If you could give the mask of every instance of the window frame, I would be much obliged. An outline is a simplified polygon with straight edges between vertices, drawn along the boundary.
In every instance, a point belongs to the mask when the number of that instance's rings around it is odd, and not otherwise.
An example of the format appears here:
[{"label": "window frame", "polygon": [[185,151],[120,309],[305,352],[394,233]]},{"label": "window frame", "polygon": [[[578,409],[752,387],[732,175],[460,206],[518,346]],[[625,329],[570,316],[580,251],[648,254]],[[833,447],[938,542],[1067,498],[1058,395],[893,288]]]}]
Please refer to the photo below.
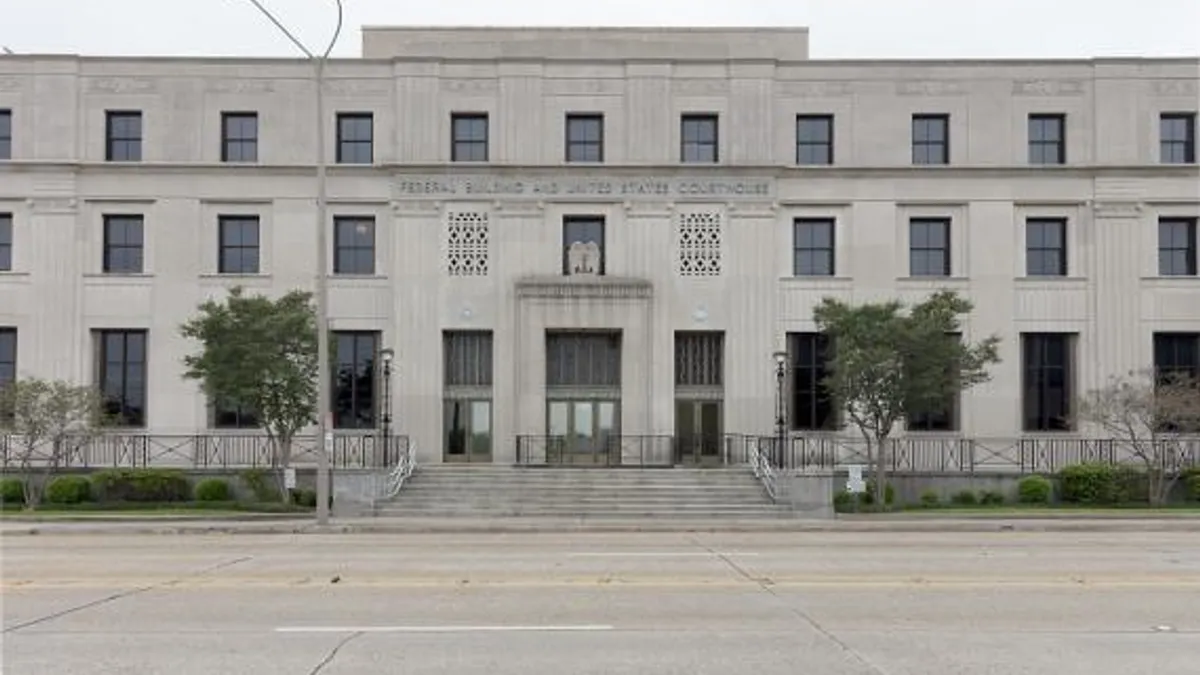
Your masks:
[{"label": "window frame", "polygon": [[[1166,111],[1159,114],[1159,160],[1160,164],[1185,165],[1195,164],[1197,160],[1196,151],[1197,115],[1196,111]],[[1163,133],[1168,122],[1182,122],[1184,131],[1183,138],[1169,138]],[[1174,150],[1180,150],[1181,157],[1178,162],[1174,160]]]},{"label": "window frame", "polygon": [[[1153,369],[1156,382],[1162,382],[1170,375],[1182,374],[1194,378],[1200,377],[1200,332],[1174,331],[1158,331],[1153,333]],[[1180,358],[1180,354],[1187,354],[1186,358]],[[1171,352],[1168,359],[1166,352]]]},{"label": "window frame", "polygon": [[[379,357],[382,345],[382,334],[378,331],[333,331],[331,343],[333,348],[333,358],[336,365],[331,384],[331,403],[334,429],[376,429],[381,414],[379,390],[381,379],[378,374],[380,364]],[[346,397],[341,397],[343,366],[348,363],[352,369],[348,384],[349,394],[349,406],[344,408],[340,405]],[[343,340],[351,340],[350,361],[344,361],[342,352]],[[363,397],[371,399],[364,405],[360,404]]]},{"label": "window frame", "polygon": [[[909,222],[909,278],[948,278],[952,276],[953,266],[952,231],[952,219],[947,217],[910,217]],[[939,227],[941,231],[942,245],[936,247],[927,244],[919,247],[914,243],[914,233],[918,227]],[[925,254],[941,251],[941,262],[938,273],[927,271],[923,268],[920,272],[914,264],[914,254],[919,252]]]},{"label": "window frame", "polygon": [[[823,383],[830,373],[835,347],[832,339],[826,334],[818,332],[788,332],[786,336],[787,369],[785,378],[787,390],[787,426],[790,431],[835,431],[841,427],[839,411],[833,394]],[[809,375],[802,380],[813,383],[811,387],[800,388],[801,376],[805,371]],[[803,407],[807,412],[802,422],[800,411]],[[813,357],[809,359],[801,359],[805,355]]]},{"label": "window frame", "polygon": [[[490,161],[490,121],[489,114],[485,112],[453,112],[451,116],[451,162],[466,162],[485,163]],[[481,138],[461,138],[459,134],[459,124],[482,123],[483,134]],[[468,156],[464,157],[461,151],[476,150],[482,148],[482,157]],[[472,155],[469,151],[466,155]]]},{"label": "window frame", "polygon": [[[951,163],[951,153],[950,148],[951,140],[950,117],[949,113],[914,113],[911,118],[910,137],[912,166],[945,166]],[[918,123],[927,124],[937,122],[940,127],[941,136],[940,140],[918,139]],[[927,150],[940,147],[941,151],[938,157],[939,161],[923,161],[929,159],[928,153],[919,156],[918,149]]]},{"label": "window frame", "polygon": [[[1028,217],[1025,223],[1025,277],[1052,278],[1065,277],[1069,275],[1069,262],[1068,219],[1063,217]],[[1032,235],[1035,229],[1039,230],[1052,226],[1057,229],[1057,234],[1060,244],[1057,248],[1044,245],[1044,236],[1041,240],[1043,244],[1036,247],[1033,243],[1034,239]],[[1033,253],[1039,254],[1038,259],[1043,261],[1048,253],[1057,256],[1057,265],[1054,272],[1034,271],[1032,262],[1034,258]]]},{"label": "window frame", "polygon": [[[1156,248],[1157,254],[1157,271],[1159,277],[1181,277],[1196,276],[1198,272],[1197,265],[1197,239],[1198,219],[1194,217],[1160,216],[1157,229],[1158,239]],[[1174,245],[1174,234],[1170,246],[1164,246],[1164,227],[1184,226],[1184,241],[1182,246]],[[1183,271],[1173,271],[1176,257],[1181,251],[1183,255]],[[1164,259],[1164,253],[1170,254],[1170,258]]]},{"label": "window frame", "polygon": [[[95,329],[93,333],[96,344],[96,362],[95,367],[96,385],[102,396],[105,413],[104,425],[113,428],[146,428],[148,424],[148,366],[149,332],[145,329],[119,328],[115,329]],[[125,416],[125,410],[129,408],[131,364],[141,369],[141,378],[140,401],[134,401],[140,404],[140,417],[131,420]],[[120,408],[120,412],[114,413],[110,412],[113,402],[107,387],[110,366],[114,363],[119,363],[120,373],[119,398],[116,402]],[[120,360],[115,362],[109,353],[109,337],[120,337]],[[130,342],[134,337],[141,340],[141,361],[130,360]]]},{"label": "window frame", "polygon": [[[1062,113],[1032,113],[1028,115],[1027,128],[1028,150],[1028,160],[1030,164],[1044,166],[1063,165],[1067,164],[1067,150],[1066,146],[1067,138],[1066,115]],[[1035,130],[1045,131],[1048,125],[1052,125],[1055,133],[1053,138],[1039,135],[1035,138]]]},{"label": "window frame", "polygon": [[[222,111],[221,116],[221,161],[225,163],[258,163],[259,117],[257,111]],[[253,121],[253,136],[238,135],[231,134],[230,123],[235,122],[246,122]],[[245,131],[241,125],[237,125],[238,132]]]},{"label": "window frame", "polygon": [[[145,274],[146,266],[146,253],[145,218],[140,214],[103,214],[102,219],[102,273],[114,275],[134,275]],[[137,244],[125,242],[119,243],[113,242],[116,224],[122,224],[126,226],[137,225]],[[114,263],[114,253],[136,250],[138,265],[118,268]]]},{"label": "window frame", "polygon": [[[719,164],[721,160],[720,145],[720,117],[718,113],[691,112],[680,114],[680,163],[685,164]],[[702,132],[694,139],[689,139],[689,126],[703,127],[699,125],[711,125],[711,139],[704,139]],[[698,158],[702,156],[698,153],[689,159],[689,149],[696,150],[711,150],[711,158]]]},{"label": "window frame", "polygon": [[573,242],[569,240],[568,232],[570,227],[580,225],[584,226],[593,225],[598,225],[599,231],[599,241],[595,242],[599,245],[600,253],[599,268],[597,272],[597,276],[605,276],[607,269],[607,257],[606,253],[607,235],[607,220],[605,216],[597,214],[589,215],[583,214],[563,215],[561,227],[562,274],[570,277],[569,262],[569,252],[570,246]]},{"label": "window frame", "polygon": [[[105,158],[107,162],[138,162],[143,161],[144,127],[144,116],[142,111],[129,109],[105,110]],[[118,120],[137,121],[137,135],[116,137],[116,129]],[[118,153],[117,148],[125,148],[124,152]],[[131,153],[130,149],[137,149]]]},{"label": "window frame", "polygon": [[[831,114],[797,114],[795,126],[796,146],[796,164],[800,166],[830,166],[834,164],[835,150],[835,116]],[[818,141],[806,140],[801,131],[805,123],[818,123],[824,124],[828,140]],[[820,148],[824,153],[824,161],[805,161],[804,152],[806,148],[810,150]]]},{"label": "window frame", "polygon": [[19,354],[19,335],[17,326],[0,326],[0,389],[17,380],[17,370]]},{"label": "window frame", "polygon": [[[573,163],[597,164],[605,162],[605,117],[603,113],[571,112],[565,114],[564,125],[565,163]],[[573,124],[593,123],[597,125],[598,132],[596,140],[572,140]],[[596,159],[576,158],[574,152],[576,148],[585,149],[592,148],[596,149]]]},{"label": "window frame", "polygon": [[[792,276],[799,278],[818,278],[835,277],[837,273],[837,242],[836,219],[831,217],[795,217],[792,224]],[[818,225],[828,228],[828,238],[829,242],[827,247],[818,247],[814,245],[802,246],[800,233],[803,228]],[[802,272],[800,262],[802,253],[813,254],[819,253],[828,257],[828,273]]]},{"label": "window frame", "polygon": [[15,219],[13,214],[8,212],[2,212],[0,215],[0,272],[11,272],[14,268],[13,262],[15,246]]},{"label": "window frame", "polygon": [[12,150],[13,132],[12,128],[14,115],[11,108],[0,108],[0,161],[8,161],[12,159]]},{"label": "window frame", "polygon": [[[218,216],[218,273],[225,275],[256,275],[261,274],[261,226],[260,217],[256,215],[246,215],[226,214]],[[242,242],[234,243],[227,240],[227,226],[242,226],[253,225],[254,243],[250,246]],[[238,258],[243,264],[236,269],[231,269],[226,263],[226,253],[238,252]],[[245,265],[245,256],[247,251],[253,251],[253,269],[247,269]]]},{"label": "window frame", "polygon": [[[1076,378],[1076,333],[1057,333],[1031,332],[1020,334],[1021,364],[1021,431],[1027,433],[1062,433],[1074,431],[1073,409],[1075,402]],[[1062,381],[1058,407],[1062,408],[1062,416],[1054,417],[1047,413],[1045,402],[1056,389],[1045,381],[1054,370],[1060,373]],[[1061,363],[1047,365],[1047,353],[1053,350],[1050,340],[1061,341],[1060,347],[1064,357]]]},{"label": "window frame", "polygon": [[[377,274],[378,265],[377,256],[377,234],[376,217],[369,215],[340,215],[333,218],[333,238],[334,242],[333,251],[333,274],[340,276],[373,276]],[[343,244],[341,235],[343,227],[356,227],[360,225],[368,225],[370,230],[370,241],[368,245],[357,242],[349,244]],[[347,271],[342,264],[342,253],[356,253],[354,258],[356,262],[354,271]],[[368,249],[370,262],[369,271],[360,271],[356,263],[361,259],[357,256]]]},{"label": "window frame", "polygon": [[443,385],[445,389],[462,388],[490,388],[494,384],[495,356],[494,335],[493,330],[442,330]]},{"label": "window frame", "polygon": [[[336,164],[355,165],[374,165],[374,114],[370,112],[358,111],[360,112],[337,112],[335,118],[336,146],[335,159]],[[365,140],[360,138],[348,138],[347,130],[344,125],[354,122],[365,122],[368,136]],[[362,146],[366,148],[366,158],[359,157],[357,152]]]}]

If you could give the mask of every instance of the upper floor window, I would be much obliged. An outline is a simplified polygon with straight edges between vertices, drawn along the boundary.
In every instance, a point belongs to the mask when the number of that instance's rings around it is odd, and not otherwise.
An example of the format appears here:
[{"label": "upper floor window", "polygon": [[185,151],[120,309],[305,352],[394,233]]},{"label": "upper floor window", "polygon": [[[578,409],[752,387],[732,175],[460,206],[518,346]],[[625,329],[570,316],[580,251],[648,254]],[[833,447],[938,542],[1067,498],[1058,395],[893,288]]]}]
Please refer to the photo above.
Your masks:
[{"label": "upper floor window", "polygon": [[567,114],[566,119],[566,162],[602,162],[604,158],[604,117],[600,114]]},{"label": "upper floor window", "polygon": [[144,218],[140,215],[104,215],[103,220],[103,254],[102,269],[103,273],[122,274],[139,274],[144,272]]},{"label": "upper floor window", "polygon": [[257,148],[258,142],[258,114],[253,112],[223,112],[222,117],[222,153],[221,158],[223,162],[257,162],[258,158]]},{"label": "upper floor window", "polygon": [[909,235],[910,261],[910,277],[926,277],[930,276],[947,277],[951,276],[951,254],[950,241],[951,220],[944,218],[918,218],[910,220]]},{"label": "upper floor window", "polygon": [[0,327],[0,389],[16,380],[17,338],[17,329],[10,327]]},{"label": "upper floor window", "polygon": [[373,113],[338,113],[337,118],[337,139],[336,162],[342,164],[373,164]]},{"label": "upper floor window", "polygon": [[719,120],[717,114],[686,114],[681,117],[681,162],[686,163],[717,163],[719,159]]},{"label": "upper floor window", "polygon": [[1191,164],[1196,162],[1196,137],[1197,115],[1193,112],[1175,112],[1160,114],[1160,162],[1167,164]]},{"label": "upper floor window", "polygon": [[605,219],[600,216],[568,216],[563,218],[563,238],[562,267],[564,275],[585,274],[605,275]]},{"label": "upper floor window", "polygon": [[796,121],[797,165],[831,165],[834,161],[834,117],[830,115],[798,115]]},{"label": "upper floor window", "polygon": [[13,262],[13,219],[12,214],[6,213],[0,213],[0,271],[11,271]]},{"label": "upper floor window", "polygon": [[219,256],[218,269],[221,274],[257,274],[260,270],[260,243],[259,220],[258,216],[220,216],[218,221],[219,231]]},{"label": "upper floor window", "polygon": [[375,271],[375,221],[373,217],[365,216],[355,216],[351,217],[336,217],[334,221],[335,236],[334,253],[334,274],[359,275],[373,275]]},{"label": "upper floor window", "polygon": [[142,143],[143,127],[142,113],[138,111],[106,111],[106,161],[142,161]]},{"label": "upper floor window", "polygon": [[1030,114],[1028,122],[1029,163],[1033,164],[1044,165],[1066,164],[1065,127],[1065,114]]},{"label": "upper floor window", "polygon": [[918,165],[945,165],[950,163],[949,134],[949,114],[917,114],[912,116],[912,163]]},{"label": "upper floor window", "polygon": [[834,219],[823,219],[797,218],[793,225],[793,276],[834,276],[835,270]]},{"label": "upper floor window", "polygon": [[12,141],[12,112],[8,109],[0,109],[0,160],[7,160],[11,159],[12,153],[11,149]]},{"label": "upper floor window", "polygon": [[453,162],[486,162],[489,158],[489,119],[487,114],[481,113],[454,113],[451,120],[452,145],[451,152]]},{"label": "upper floor window", "polygon": [[1067,267],[1066,220],[1059,218],[1031,218],[1026,221],[1026,276],[1067,276]]},{"label": "upper floor window", "polygon": [[1158,225],[1158,272],[1160,276],[1193,276],[1197,274],[1197,218],[1160,218]]},{"label": "upper floor window", "polygon": [[147,331],[139,329],[106,329],[95,331],[96,347],[96,384],[101,393],[107,423],[118,427],[141,427],[146,425],[147,376]]}]

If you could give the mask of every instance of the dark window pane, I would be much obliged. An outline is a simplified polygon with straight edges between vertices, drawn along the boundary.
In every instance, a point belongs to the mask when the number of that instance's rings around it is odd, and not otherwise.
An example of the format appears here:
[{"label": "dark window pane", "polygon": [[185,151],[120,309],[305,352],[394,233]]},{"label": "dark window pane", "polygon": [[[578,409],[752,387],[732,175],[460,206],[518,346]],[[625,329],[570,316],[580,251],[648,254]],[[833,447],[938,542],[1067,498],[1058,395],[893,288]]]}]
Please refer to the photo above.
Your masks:
[{"label": "dark window pane", "polygon": [[603,162],[603,115],[581,115],[573,114],[566,117],[566,161],[571,162]]},{"label": "dark window pane", "polygon": [[106,159],[110,161],[141,161],[142,126],[142,116],[140,112],[132,111],[108,111],[106,115]]},{"label": "dark window pane", "polygon": [[348,164],[369,164],[373,162],[373,116],[369,113],[342,113],[337,116],[337,162]]},{"label": "dark window pane", "polygon": [[379,350],[379,334],[372,332],[335,332],[333,342],[335,350],[336,371],[334,375],[333,410],[335,428],[356,429],[374,429],[377,414],[375,397],[376,383],[375,373],[376,356]]},{"label": "dark window pane", "polygon": [[714,163],[718,161],[719,152],[718,133],[718,118],[714,115],[686,115],[681,118],[681,160],[686,163]]},{"label": "dark window pane", "polygon": [[256,113],[222,113],[222,160],[228,162],[252,162],[257,161],[258,120]]},{"label": "dark window pane", "polygon": [[6,160],[11,159],[12,122],[12,114],[10,110],[4,109],[0,109],[0,160]]},{"label": "dark window pane", "polygon": [[605,234],[605,221],[602,217],[586,216],[567,216],[563,221],[562,262],[563,275],[569,273],[570,250],[572,245],[578,243],[582,244],[595,243],[599,249],[599,268],[596,273],[604,275],[606,267]]},{"label": "dark window pane", "polygon": [[375,226],[374,219],[369,217],[337,217],[334,223],[335,233],[334,274],[347,274],[370,275],[375,274]]},{"label": "dark window pane", "polygon": [[15,328],[7,327],[0,327],[0,388],[15,380],[16,374],[17,346],[17,332]]},{"label": "dark window pane", "polygon": [[11,214],[4,213],[0,213],[0,271],[12,271],[13,231],[13,219]]},{"label": "dark window pane", "polygon": [[97,355],[97,385],[101,390],[107,423],[117,426],[140,427],[145,425],[146,391],[146,332],[142,330],[103,330],[96,333],[96,340],[99,351]]},{"label": "dark window pane", "polygon": [[1162,218],[1159,222],[1159,242],[1158,246],[1159,272],[1160,276],[1192,276],[1197,274],[1197,218]]},{"label": "dark window pane", "polygon": [[144,272],[143,259],[143,217],[122,215],[120,216],[104,216],[103,249],[102,271],[109,273],[137,274]]},{"label": "dark window pane", "polygon": [[452,116],[452,161],[488,161],[488,116],[481,114],[457,114]]},{"label": "dark window pane", "polygon": [[834,221],[825,219],[797,219],[794,223],[794,276],[834,276]]},{"label": "dark window pane", "polygon": [[951,272],[950,221],[943,219],[912,219],[910,223],[910,276],[949,276]]},{"label": "dark window pane", "polygon": [[577,386],[614,387],[621,385],[621,333],[580,333],[547,331],[546,336],[547,386]]},{"label": "dark window pane", "polygon": [[817,333],[788,333],[787,344],[789,364],[789,381],[788,414],[789,428],[796,430],[831,430],[837,426],[832,397],[824,383],[830,373],[829,369],[832,352],[827,336]]},{"label": "dark window pane", "polygon": [[259,238],[259,219],[254,216],[222,216],[219,220],[219,272],[230,274],[257,274],[259,270],[260,251]]},{"label": "dark window pane", "polygon": [[1066,221],[1063,219],[1029,219],[1026,225],[1026,246],[1027,276],[1067,276]]},{"label": "dark window pane", "polygon": [[1023,430],[1028,431],[1066,431],[1072,429],[1071,412],[1071,399],[1073,395],[1073,335],[1058,333],[1022,334],[1023,406]]},{"label": "dark window pane", "polygon": [[1161,163],[1182,164],[1196,163],[1195,141],[1196,131],[1196,113],[1163,113],[1160,117],[1160,159]]},{"label": "dark window pane", "polygon": [[949,139],[948,132],[949,118],[945,115],[914,115],[912,122],[912,152],[914,164],[946,164],[949,160]]}]

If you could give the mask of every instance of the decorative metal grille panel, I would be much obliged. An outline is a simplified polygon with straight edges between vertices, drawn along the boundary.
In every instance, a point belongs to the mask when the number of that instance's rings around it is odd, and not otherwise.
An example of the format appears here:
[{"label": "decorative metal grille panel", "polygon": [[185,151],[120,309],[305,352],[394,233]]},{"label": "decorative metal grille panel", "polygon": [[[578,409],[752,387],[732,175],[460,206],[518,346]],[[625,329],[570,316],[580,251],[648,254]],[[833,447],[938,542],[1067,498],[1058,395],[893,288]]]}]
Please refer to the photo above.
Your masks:
[{"label": "decorative metal grille panel", "polygon": [[711,332],[675,332],[675,386],[708,387],[723,386],[723,343],[724,333],[713,331]]},{"label": "decorative metal grille panel", "polygon": [[718,212],[694,212],[680,214],[678,222],[678,272],[681,276],[700,277],[720,276],[722,271],[722,218]]},{"label": "decorative metal grille panel", "polygon": [[486,212],[465,212],[451,212],[448,216],[448,234],[447,269],[450,276],[487,276],[489,271],[489,218]]}]

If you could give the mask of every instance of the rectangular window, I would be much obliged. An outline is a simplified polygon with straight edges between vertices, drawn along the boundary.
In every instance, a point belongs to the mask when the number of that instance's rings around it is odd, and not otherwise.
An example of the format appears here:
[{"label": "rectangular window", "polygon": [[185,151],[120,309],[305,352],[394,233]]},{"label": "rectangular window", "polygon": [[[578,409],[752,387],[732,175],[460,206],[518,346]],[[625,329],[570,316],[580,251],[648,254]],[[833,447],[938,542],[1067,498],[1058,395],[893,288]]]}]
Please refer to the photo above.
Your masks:
[{"label": "rectangular window", "polygon": [[603,162],[604,156],[604,117],[600,114],[567,114],[565,123],[566,127],[566,162]]},{"label": "rectangular window", "polygon": [[1160,276],[1197,276],[1197,218],[1166,218],[1159,219],[1158,228],[1158,267]]},{"label": "rectangular window", "polygon": [[681,162],[686,163],[717,163],[719,159],[719,120],[717,114],[686,114],[681,117]]},{"label": "rectangular window", "polygon": [[142,116],[141,111],[106,111],[106,161],[140,162],[142,158],[142,135],[143,131]]},{"label": "rectangular window", "polygon": [[15,381],[16,377],[17,355],[17,329],[12,327],[0,327],[0,389]]},{"label": "rectangular window", "polygon": [[223,112],[221,121],[222,127],[222,153],[221,158],[223,162],[257,162],[258,158],[257,148],[258,142],[258,114],[253,112]]},{"label": "rectangular window", "polygon": [[951,254],[950,241],[951,220],[942,218],[915,218],[910,220],[909,236],[910,260],[910,277],[951,277]]},{"label": "rectangular window", "polygon": [[452,144],[452,161],[459,162],[488,162],[489,124],[488,114],[479,113],[454,113],[451,118]]},{"label": "rectangular window", "polygon": [[336,363],[333,386],[334,426],[340,429],[374,429],[377,414],[376,403],[376,358],[379,351],[380,338],[378,332],[354,331],[334,331],[333,344]]},{"label": "rectangular window", "polygon": [[0,271],[12,271],[13,267],[13,216],[9,213],[0,213]]},{"label": "rectangular window", "polygon": [[334,274],[355,275],[375,275],[375,219],[369,216],[354,216],[352,217],[335,217],[334,222],[335,235],[334,266]]},{"label": "rectangular window", "polygon": [[339,113],[336,118],[337,132],[336,162],[340,164],[373,164],[373,113]]},{"label": "rectangular window", "polygon": [[1028,120],[1029,163],[1037,165],[1057,165],[1066,163],[1065,123],[1066,119],[1064,114],[1030,114]]},{"label": "rectangular window", "polygon": [[1171,377],[1186,377],[1195,378],[1200,377],[1200,333],[1155,333],[1153,337],[1154,363],[1156,378],[1160,383]]},{"label": "rectangular window", "polygon": [[830,367],[833,355],[831,339],[822,333],[788,333],[787,346],[790,376],[790,393],[788,409],[789,428],[793,430],[833,430],[837,428],[833,397],[824,382],[831,372]]},{"label": "rectangular window", "polygon": [[[913,410],[907,411],[906,420],[906,429],[910,431],[925,432],[935,432],[958,431],[959,417],[958,416],[960,393],[956,390],[939,406],[934,410]],[[949,333],[946,338],[961,343],[961,333]]]},{"label": "rectangular window", "polygon": [[553,386],[614,387],[621,385],[621,332],[564,332],[546,331],[546,385]]},{"label": "rectangular window", "polygon": [[1193,112],[1175,112],[1160,114],[1160,162],[1166,164],[1192,164],[1196,162],[1196,137],[1197,115]]},{"label": "rectangular window", "polygon": [[564,275],[585,274],[605,275],[605,219],[600,216],[566,216],[563,220],[562,268]]},{"label": "rectangular window", "polygon": [[233,404],[228,402],[215,401],[212,406],[212,428],[219,429],[256,429],[261,428],[261,422],[256,412],[249,406]]},{"label": "rectangular window", "polygon": [[219,216],[219,273],[224,274],[258,274],[260,270],[260,231],[259,218],[255,216]]},{"label": "rectangular window", "polygon": [[1073,387],[1074,335],[1065,333],[1025,333],[1020,336],[1022,341],[1023,407],[1023,431],[1069,431],[1073,428],[1072,415]]},{"label": "rectangular window", "polygon": [[1066,234],[1067,220],[1060,218],[1029,218],[1026,223],[1026,276],[1064,276],[1068,275]]},{"label": "rectangular window", "polygon": [[817,219],[799,218],[794,221],[793,264],[793,276],[835,276],[835,246],[834,233],[835,223],[833,219]]},{"label": "rectangular window", "polygon": [[448,387],[462,386],[477,387],[491,387],[493,380],[493,339],[491,331],[445,331],[443,335],[444,385]]},{"label": "rectangular window", "polygon": [[723,385],[724,333],[719,331],[676,331],[675,336],[675,386],[680,387],[719,387]]},{"label": "rectangular window", "polygon": [[118,427],[144,427],[146,422],[147,331],[135,329],[107,329],[94,331],[97,348],[96,368],[97,374],[97,386],[101,393],[106,424]]},{"label": "rectangular window", "polygon": [[796,119],[797,165],[832,165],[834,161],[834,117],[830,115],[798,115]]},{"label": "rectangular window", "polygon": [[103,220],[103,251],[102,272],[112,274],[139,274],[144,272],[144,220],[142,215],[104,215]]},{"label": "rectangular window", "polygon": [[950,163],[949,134],[949,115],[943,114],[918,114],[912,116],[912,160],[914,165],[945,165]]},{"label": "rectangular window", "polygon": [[10,160],[12,157],[12,113],[10,109],[0,109],[0,160]]}]

